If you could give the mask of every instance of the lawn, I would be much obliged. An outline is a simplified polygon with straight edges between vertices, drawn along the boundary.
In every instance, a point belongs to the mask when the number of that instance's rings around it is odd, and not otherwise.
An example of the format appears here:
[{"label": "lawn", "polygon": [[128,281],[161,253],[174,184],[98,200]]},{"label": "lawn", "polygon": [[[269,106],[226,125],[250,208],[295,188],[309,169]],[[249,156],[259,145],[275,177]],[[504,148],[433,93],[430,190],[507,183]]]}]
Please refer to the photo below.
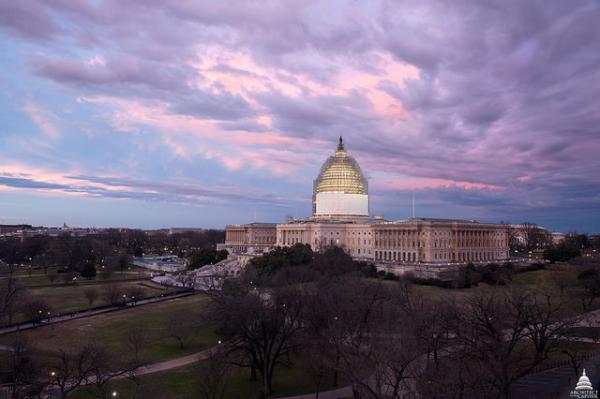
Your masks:
[{"label": "lawn", "polygon": [[[196,399],[201,396],[197,382],[202,376],[201,372],[196,364],[164,372],[152,374],[140,377],[140,388],[142,392],[138,391],[138,396],[147,399]],[[274,394],[270,397],[274,398],[316,392],[317,387],[314,375],[310,370],[309,362],[305,359],[299,359],[290,367],[279,366],[275,372],[273,386]],[[256,399],[261,398],[261,383],[250,381],[248,369],[234,368],[226,388],[225,399]],[[122,380],[111,383],[110,390],[116,391],[120,397],[130,397],[134,387],[134,382]],[[330,372],[322,378],[320,391],[330,390],[335,388],[331,385],[333,377]],[[84,388],[70,396],[75,399],[90,399],[95,397]],[[345,385],[345,381],[340,381],[339,387]]]},{"label": "lawn", "polygon": [[[92,302],[92,307],[102,306],[108,304],[107,300],[104,296],[104,292],[109,284],[115,284],[119,290],[125,293],[131,288],[135,287],[140,289],[141,298],[149,297],[173,291],[174,289],[159,285],[147,279],[134,279],[136,280],[113,281],[93,280],[66,285],[62,284],[53,286],[27,287],[24,291],[20,300],[21,303],[32,301],[41,301],[47,304],[50,308],[51,314],[59,314],[82,310],[90,308],[90,305],[85,295],[86,291],[93,288],[97,293],[97,298]],[[27,319],[25,315],[17,310],[13,319],[13,323],[25,322]]]},{"label": "lawn", "polygon": [[[575,315],[600,308],[600,299],[593,302],[591,307],[584,310],[580,301],[581,288],[577,286],[577,278],[578,272],[574,267],[567,264],[557,264],[555,265],[547,265],[545,269],[539,270],[516,273],[513,275],[512,280],[509,284],[501,286],[494,286],[482,283],[470,288],[458,289],[449,289],[426,285],[414,285],[415,292],[419,293],[428,298],[433,298],[441,300],[449,300],[453,299],[460,303],[465,300],[474,295],[492,290],[496,290],[503,291],[519,285],[532,289],[543,291],[553,291],[557,296],[560,291],[560,285],[564,285],[565,302],[563,308],[566,315]],[[387,284],[393,284],[396,282],[390,281],[386,281]]]},{"label": "lawn", "polygon": [[[53,285],[59,286],[64,284],[62,273],[58,273],[55,282],[50,281],[49,275],[56,273],[57,268],[53,267],[44,272],[42,269],[33,269],[30,274],[28,268],[20,268],[15,272],[15,276],[19,279],[20,283],[27,287],[31,287]],[[122,272],[118,271],[113,272],[105,279],[111,281],[132,280],[148,278],[150,274],[147,270],[133,266]],[[91,280],[87,280],[80,277],[77,279],[80,284],[85,284],[105,281],[101,274],[99,269],[95,279]]]},{"label": "lawn", "polygon": [[[89,304],[84,294],[86,290],[93,288],[98,292],[99,297],[94,301],[93,306],[105,305],[109,303],[103,297],[103,291],[108,283],[100,282],[92,284],[81,284],[64,286],[28,288],[23,296],[29,300],[41,300],[45,302],[50,306],[52,313],[65,313],[88,308]],[[134,281],[117,282],[109,283],[116,285],[124,294],[130,287],[139,287],[142,291],[142,297],[154,296],[166,292],[165,287],[147,280],[132,280]]]},{"label": "lawn", "polygon": [[[181,356],[199,351],[215,344],[217,339],[209,323],[200,315],[200,311],[209,306],[209,298],[200,294],[193,296],[170,300],[158,303],[143,305],[125,310],[102,314],[95,316],[50,325],[22,332],[30,342],[35,343],[36,348],[42,353],[47,355],[60,349],[71,350],[76,350],[78,345],[82,345],[86,343],[100,343],[116,358],[115,367],[125,362],[128,351],[124,336],[133,326],[143,326],[145,339],[143,353],[144,359],[151,363],[158,361]],[[179,311],[189,312],[189,319],[195,329],[184,348],[180,349],[175,339],[160,337],[167,330],[168,316]],[[14,338],[12,334],[0,336],[0,344],[10,345]]]}]

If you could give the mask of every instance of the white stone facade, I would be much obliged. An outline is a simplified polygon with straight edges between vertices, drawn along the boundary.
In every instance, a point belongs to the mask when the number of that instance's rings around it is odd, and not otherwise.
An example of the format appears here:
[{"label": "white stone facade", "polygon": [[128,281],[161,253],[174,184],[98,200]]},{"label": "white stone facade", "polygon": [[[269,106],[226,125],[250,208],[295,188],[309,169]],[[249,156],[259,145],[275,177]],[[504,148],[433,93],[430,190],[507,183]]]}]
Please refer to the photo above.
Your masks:
[{"label": "white stone facade", "polygon": [[[227,227],[227,247],[238,253],[262,252],[276,246],[284,247],[300,243],[310,245],[313,250],[320,250],[329,246],[339,246],[344,248],[354,259],[393,264],[452,264],[498,262],[509,259],[508,234],[506,225],[480,223],[471,221],[428,219],[410,219],[396,222],[379,222],[357,223],[305,221],[265,226],[244,225]],[[243,228],[245,241],[233,240]],[[269,243],[255,241],[269,236]]]}]

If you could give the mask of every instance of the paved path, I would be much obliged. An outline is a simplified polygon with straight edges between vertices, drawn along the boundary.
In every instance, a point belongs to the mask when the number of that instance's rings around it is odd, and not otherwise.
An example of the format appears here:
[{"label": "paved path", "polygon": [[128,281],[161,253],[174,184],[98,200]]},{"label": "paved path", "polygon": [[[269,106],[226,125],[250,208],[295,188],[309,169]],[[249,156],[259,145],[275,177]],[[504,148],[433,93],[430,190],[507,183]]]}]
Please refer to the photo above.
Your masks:
[{"label": "paved path", "polygon": [[[318,393],[318,399],[331,399],[352,398],[353,394],[352,390],[350,386],[346,386],[333,390],[325,391]],[[277,399],[317,399],[317,393],[311,393],[309,394],[299,395],[280,398]]]},{"label": "paved path", "polygon": [[[169,370],[181,367],[201,361],[207,359],[211,351],[215,348],[210,348],[205,350],[181,357],[152,364],[142,367],[135,371],[136,376],[144,375]],[[120,378],[124,378],[124,376]]]},{"label": "paved path", "polygon": [[93,316],[100,314],[105,313],[128,309],[133,307],[180,298],[195,294],[191,292],[183,292],[183,293],[161,296],[138,300],[135,305],[130,302],[125,305],[127,306],[114,306],[71,313],[54,316],[49,319],[44,319],[44,322],[38,323],[27,322],[16,325],[0,328],[0,335],[12,333],[17,331],[41,327],[53,324],[81,318]]}]

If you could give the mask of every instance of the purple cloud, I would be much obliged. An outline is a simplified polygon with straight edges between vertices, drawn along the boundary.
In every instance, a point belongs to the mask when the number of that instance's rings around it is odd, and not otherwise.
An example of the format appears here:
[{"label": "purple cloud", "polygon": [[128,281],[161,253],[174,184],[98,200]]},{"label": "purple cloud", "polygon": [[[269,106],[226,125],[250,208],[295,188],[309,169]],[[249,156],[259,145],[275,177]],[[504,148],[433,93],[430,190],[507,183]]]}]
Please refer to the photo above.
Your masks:
[{"label": "purple cloud", "polygon": [[[165,136],[174,129],[181,136],[180,147],[199,147],[207,160],[222,159],[221,146],[232,156],[226,160],[245,180],[249,177],[240,165],[264,165],[273,153],[294,143],[313,159],[326,157],[335,138],[341,134],[370,176],[391,175],[394,181],[410,178],[421,183],[414,186],[435,203],[487,210],[503,220],[502,213],[524,215],[528,212],[549,220],[558,207],[567,204],[574,219],[581,213],[600,213],[600,157],[600,115],[596,105],[600,90],[600,6],[592,0],[577,3],[509,0],[410,1],[338,2],[326,3],[309,1],[221,3],[217,2],[127,1],[74,2],[64,0],[48,2],[5,2],[0,5],[0,24],[5,32],[37,51],[24,51],[31,75],[56,83],[71,96],[102,96],[115,103],[122,100],[158,111],[152,118],[136,118],[136,109],[120,108],[119,122],[128,117],[140,128],[136,150],[149,130],[157,129]],[[200,124],[185,126],[160,120],[168,115],[181,115]],[[291,173],[287,182],[269,181],[275,191],[299,176],[297,167],[279,168]],[[105,101],[94,110],[104,118],[116,118]],[[384,194],[392,196],[406,195],[406,189],[390,185]],[[316,171],[304,170],[300,178],[309,181]],[[386,202],[387,210],[394,213],[394,204]],[[249,140],[239,139],[245,131]],[[172,145],[178,137],[168,136]]]}]

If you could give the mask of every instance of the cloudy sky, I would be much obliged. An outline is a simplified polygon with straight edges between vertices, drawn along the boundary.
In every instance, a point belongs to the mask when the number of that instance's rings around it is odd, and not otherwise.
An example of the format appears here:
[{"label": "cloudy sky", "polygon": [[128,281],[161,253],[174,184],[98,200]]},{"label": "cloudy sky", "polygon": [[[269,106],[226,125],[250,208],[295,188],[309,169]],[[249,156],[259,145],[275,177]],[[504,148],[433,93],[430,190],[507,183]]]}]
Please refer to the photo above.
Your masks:
[{"label": "cloudy sky", "polygon": [[110,0],[0,0],[0,223],[24,222],[45,225],[162,227],[171,226],[223,227],[225,223],[284,220],[286,215],[309,216],[312,182],[325,158],[332,153],[340,134],[370,180],[371,211],[384,213],[389,220],[409,217],[412,192],[416,199],[417,216],[464,218],[486,221],[536,222],[553,230],[600,232],[600,2],[591,0],[323,1],[288,0],[284,1]]}]

